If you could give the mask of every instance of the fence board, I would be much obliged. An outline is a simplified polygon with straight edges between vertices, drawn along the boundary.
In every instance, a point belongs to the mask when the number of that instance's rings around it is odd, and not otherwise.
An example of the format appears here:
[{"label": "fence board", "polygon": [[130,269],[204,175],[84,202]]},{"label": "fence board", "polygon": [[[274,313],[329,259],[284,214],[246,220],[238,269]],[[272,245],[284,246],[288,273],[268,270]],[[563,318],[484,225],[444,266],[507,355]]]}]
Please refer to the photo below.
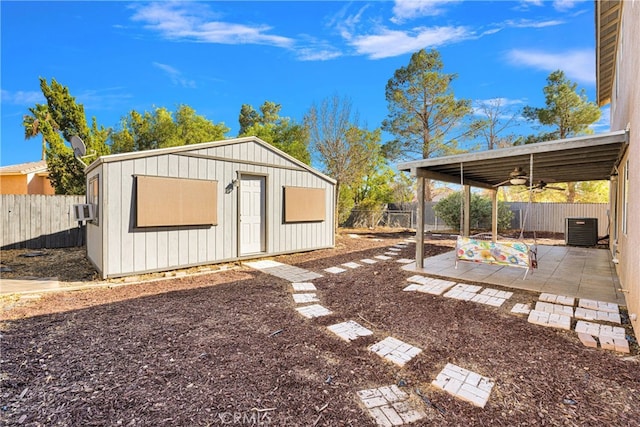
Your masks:
[{"label": "fence board", "polygon": [[85,203],[85,196],[41,195],[0,195],[1,220],[0,249],[28,248],[32,249],[80,246],[84,244],[83,234],[85,230],[79,228],[71,213],[72,205],[76,204]]}]

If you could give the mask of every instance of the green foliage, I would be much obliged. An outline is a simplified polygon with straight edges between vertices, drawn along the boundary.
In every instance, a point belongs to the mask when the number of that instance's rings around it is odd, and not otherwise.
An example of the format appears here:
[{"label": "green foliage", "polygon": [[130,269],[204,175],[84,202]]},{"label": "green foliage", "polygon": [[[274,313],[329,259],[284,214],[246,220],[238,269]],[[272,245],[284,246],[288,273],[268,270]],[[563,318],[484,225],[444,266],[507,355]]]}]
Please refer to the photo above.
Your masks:
[{"label": "green foliage", "polygon": [[152,112],[140,113],[134,110],[121,119],[121,129],[111,135],[111,148],[113,153],[120,153],[186,145],[221,140],[225,139],[225,134],[230,130],[222,123],[215,124],[203,116],[197,115],[194,109],[186,105],[180,105],[174,115],[164,107],[157,108]]},{"label": "green foliage", "polygon": [[423,49],[413,54],[408,65],[397,69],[386,85],[385,95],[388,105],[388,116],[383,122],[382,129],[394,135],[395,139],[385,144],[384,152],[390,158],[427,158],[458,153],[458,140],[474,135],[480,128],[483,123],[475,122],[465,125],[464,121],[472,111],[470,100],[456,98],[450,84],[458,76],[443,72],[443,63],[437,50],[426,51]]},{"label": "green foliage", "polygon": [[251,106],[247,104],[242,104],[239,120],[240,127],[239,136],[255,136],[283,151],[306,164],[311,164],[311,157],[308,150],[309,136],[306,128],[302,125],[296,123],[289,118],[279,116],[281,105],[269,101],[265,101],[258,112]]},{"label": "green foliage", "polygon": [[566,78],[563,71],[558,70],[551,73],[547,79],[547,85],[543,89],[545,96],[545,108],[539,108],[528,106],[523,109],[523,117],[533,121],[537,121],[543,125],[551,126],[556,129],[544,137],[551,139],[561,139],[576,135],[593,132],[588,127],[600,118],[600,110],[595,102],[589,102],[584,89],[577,91],[577,85]]},{"label": "green foliage", "polygon": [[[434,211],[450,228],[457,229],[460,227],[460,220],[462,201],[462,192],[455,192],[440,200],[434,207]],[[490,224],[491,218],[491,200],[476,193],[471,193],[470,210],[470,223],[472,227],[478,224]],[[498,205],[498,230],[509,229],[512,218],[512,213],[508,206],[499,200]]]},{"label": "green foliage", "polygon": [[111,130],[98,125],[94,117],[90,128],[87,123],[83,105],[76,103],[75,98],[70,94],[69,89],[52,78],[50,86],[45,78],[40,78],[40,87],[48,104],[39,104],[29,109],[29,114],[24,116],[23,123],[26,139],[34,137],[38,134],[42,136],[43,151],[46,157],[50,180],[57,194],[84,194],[85,190],[84,168],[80,162],[74,157],[72,148],[64,141],[69,141],[72,136],[79,136],[85,143],[88,152],[81,161],[88,164],[97,159],[99,156],[109,154],[110,150],[106,142]]},{"label": "green foliage", "polygon": [[354,198],[354,194],[350,187],[343,187],[339,193],[338,197],[337,210],[337,225],[344,225],[347,220],[348,220],[355,205]]}]

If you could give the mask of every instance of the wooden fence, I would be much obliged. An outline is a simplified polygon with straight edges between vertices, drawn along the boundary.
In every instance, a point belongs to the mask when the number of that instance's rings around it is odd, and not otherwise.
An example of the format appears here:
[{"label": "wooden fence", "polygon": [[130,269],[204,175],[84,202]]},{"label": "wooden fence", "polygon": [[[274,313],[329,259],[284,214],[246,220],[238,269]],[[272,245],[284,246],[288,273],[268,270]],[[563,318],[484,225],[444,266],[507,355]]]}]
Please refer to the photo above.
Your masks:
[{"label": "wooden fence", "polygon": [[84,245],[84,229],[79,228],[77,223],[73,218],[72,206],[76,204],[85,203],[85,196],[43,195],[0,195],[0,208],[2,225],[0,239],[0,249],[6,249],[27,248],[31,249],[71,247]]}]

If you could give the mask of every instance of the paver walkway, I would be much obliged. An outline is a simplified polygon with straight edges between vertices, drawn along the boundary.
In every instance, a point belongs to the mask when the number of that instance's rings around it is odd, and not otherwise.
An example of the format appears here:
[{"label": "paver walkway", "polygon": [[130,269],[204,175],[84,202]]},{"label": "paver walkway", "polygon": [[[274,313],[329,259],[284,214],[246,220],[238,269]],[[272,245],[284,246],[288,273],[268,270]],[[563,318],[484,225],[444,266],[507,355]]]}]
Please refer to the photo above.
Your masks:
[{"label": "paver walkway", "polygon": [[289,281],[292,282],[303,282],[322,277],[322,275],[308,270],[270,260],[262,260],[256,261],[245,262],[244,264],[250,267]]}]

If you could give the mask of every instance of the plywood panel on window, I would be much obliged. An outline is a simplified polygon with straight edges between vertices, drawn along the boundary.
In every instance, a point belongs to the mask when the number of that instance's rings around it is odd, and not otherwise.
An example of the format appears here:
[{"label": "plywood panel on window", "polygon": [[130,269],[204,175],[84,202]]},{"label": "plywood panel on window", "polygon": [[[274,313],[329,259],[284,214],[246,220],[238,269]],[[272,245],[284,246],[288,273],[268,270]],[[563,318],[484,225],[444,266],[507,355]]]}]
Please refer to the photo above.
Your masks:
[{"label": "plywood panel on window", "polygon": [[284,187],[284,222],[288,223],[295,222],[301,222],[324,221],[326,216],[325,204],[326,200],[325,189],[316,188],[294,187]]},{"label": "plywood panel on window", "polygon": [[145,176],[138,176],[136,180],[137,184],[136,205],[136,227],[184,226],[203,225],[217,225],[217,181]]}]

